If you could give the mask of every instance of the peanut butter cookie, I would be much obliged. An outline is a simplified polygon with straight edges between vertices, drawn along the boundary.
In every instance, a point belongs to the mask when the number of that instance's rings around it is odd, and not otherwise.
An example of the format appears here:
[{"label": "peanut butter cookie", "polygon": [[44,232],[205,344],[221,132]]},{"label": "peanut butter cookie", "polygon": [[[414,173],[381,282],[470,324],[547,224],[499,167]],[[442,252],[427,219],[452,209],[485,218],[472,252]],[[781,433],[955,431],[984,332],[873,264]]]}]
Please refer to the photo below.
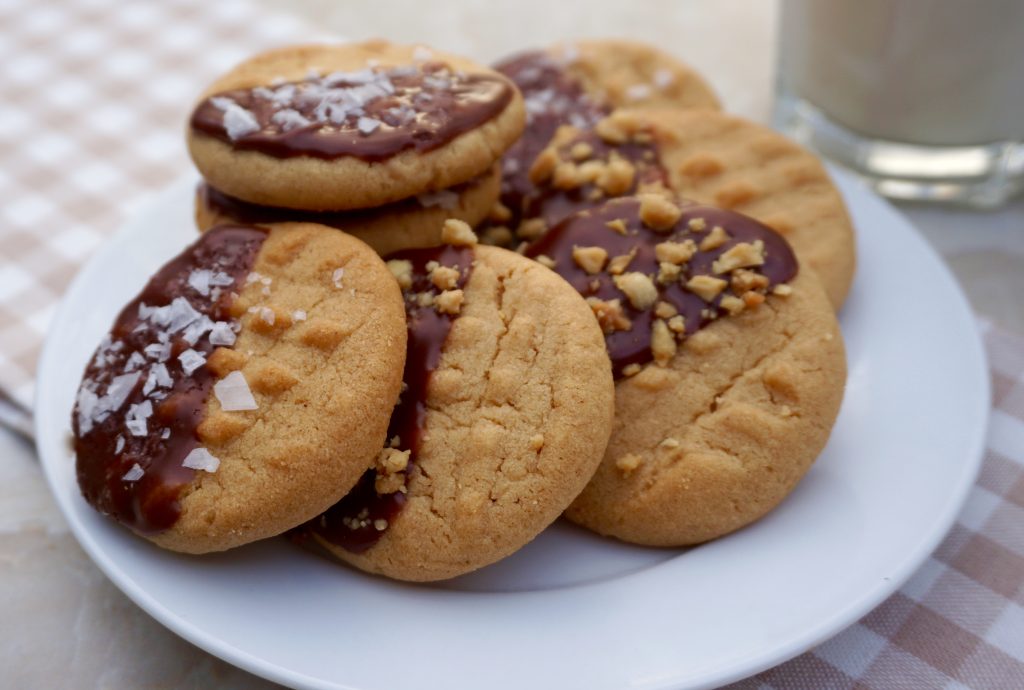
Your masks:
[{"label": "peanut butter cookie", "polygon": [[376,40],[363,43],[301,46],[269,51],[243,62],[208,88],[192,113],[187,137],[191,156],[208,183],[224,193],[253,204],[316,211],[368,208],[459,185],[485,173],[521,133],[525,119],[522,97],[505,77],[464,59],[435,52],[423,47],[399,46]]},{"label": "peanut butter cookie", "polygon": [[385,435],[392,406],[399,393],[406,338],[401,294],[383,261],[365,244],[331,228],[309,224],[283,224],[270,229],[224,225],[210,230],[158,272],[138,296],[124,308],[85,371],[72,418],[79,486],[89,504],[164,548],[192,553],[222,550],[283,532],[312,518],[341,498],[373,463]]},{"label": "peanut butter cookie", "polygon": [[427,581],[453,577],[490,564],[518,550],[554,521],[586,484],[604,454],[613,412],[613,382],[601,332],[584,300],[560,278],[538,264],[507,250],[473,245],[468,226],[450,222],[448,239],[464,245],[395,253],[388,261],[403,288],[409,317],[409,346],[402,398],[392,417],[388,445],[381,452],[376,469],[343,501],[308,526],[313,538],[337,557],[364,570],[404,580]]},{"label": "peanut butter cookie", "polygon": [[199,186],[196,197],[196,222],[201,231],[225,222],[251,223],[265,226],[283,222],[312,222],[340,229],[365,242],[381,255],[409,248],[437,246],[441,243],[441,232],[446,220],[454,218],[475,226],[487,217],[498,197],[500,185],[500,171],[496,164],[487,173],[468,182],[446,190],[424,194],[377,208],[342,212],[309,212],[250,204],[227,195],[204,183]]},{"label": "peanut butter cookie", "polygon": [[527,253],[559,273],[586,298],[603,329],[617,381],[615,421],[606,454],[594,478],[565,514],[572,520],[599,533],[642,544],[672,546],[699,543],[729,533],[763,516],[792,490],[824,446],[839,409],[845,382],[845,354],[834,313],[811,269],[798,268],[795,255],[782,237],[752,218],[710,206],[673,202],[660,193],[610,201],[598,208],[571,216],[530,247]]}]

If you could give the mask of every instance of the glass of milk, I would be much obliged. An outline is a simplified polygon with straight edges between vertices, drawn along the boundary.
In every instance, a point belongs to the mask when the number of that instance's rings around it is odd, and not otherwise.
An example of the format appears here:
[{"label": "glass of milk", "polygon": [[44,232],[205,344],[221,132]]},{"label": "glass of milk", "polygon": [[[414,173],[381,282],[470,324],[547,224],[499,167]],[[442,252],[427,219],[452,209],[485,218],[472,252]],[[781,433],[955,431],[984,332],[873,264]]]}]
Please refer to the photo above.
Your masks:
[{"label": "glass of milk", "polygon": [[878,191],[892,198],[959,202],[984,207],[996,207],[1024,188],[1024,0],[782,0],[779,42],[778,87],[774,124],[789,135],[864,176]]}]

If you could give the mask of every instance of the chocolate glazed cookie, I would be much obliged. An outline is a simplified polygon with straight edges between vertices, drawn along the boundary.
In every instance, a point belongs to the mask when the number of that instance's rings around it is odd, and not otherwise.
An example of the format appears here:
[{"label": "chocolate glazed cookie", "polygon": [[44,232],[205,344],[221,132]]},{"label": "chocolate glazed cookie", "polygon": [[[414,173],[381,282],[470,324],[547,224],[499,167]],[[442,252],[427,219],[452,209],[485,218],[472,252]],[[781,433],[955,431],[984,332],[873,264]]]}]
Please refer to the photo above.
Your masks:
[{"label": "chocolate glazed cookie", "polygon": [[426,49],[375,42],[295,47],[270,51],[242,63],[210,87],[193,110],[187,139],[192,158],[209,183],[221,192],[250,203],[313,211],[369,208],[464,183],[486,172],[523,129],[524,113],[521,95],[507,79],[472,62]]},{"label": "chocolate glazed cookie", "polygon": [[453,218],[474,226],[486,218],[498,196],[500,183],[500,172],[496,164],[486,173],[468,182],[448,189],[428,193],[376,208],[351,211],[317,212],[301,211],[250,204],[225,194],[204,183],[196,191],[196,222],[201,231],[225,222],[251,223],[267,226],[283,222],[312,222],[337,228],[365,242],[382,256],[403,249],[441,245],[442,231],[445,221]]},{"label": "chocolate glazed cookie", "polygon": [[[392,416],[388,446],[382,451],[376,470],[365,477],[355,491],[307,527],[314,540],[335,556],[364,570],[406,580],[427,581],[457,576],[504,558],[528,543],[557,517],[587,483],[603,454],[613,412],[613,383],[601,333],[583,299],[565,282],[538,264],[506,250],[464,244],[460,246],[407,251],[391,256],[389,263],[403,288],[409,320],[409,349],[402,397]],[[449,224],[462,235],[456,242],[473,242],[468,227]]]},{"label": "chocolate glazed cookie", "polygon": [[[518,234],[517,241],[536,239],[539,231],[536,222],[520,225],[539,216],[530,206],[538,193],[537,184],[528,174],[537,156],[547,147],[560,127],[568,126],[581,131],[589,130],[614,109],[628,105],[636,107],[659,106],[718,109],[717,98],[699,75],[667,54],[641,43],[612,40],[590,40],[515,55],[496,64],[494,68],[513,81],[523,94],[526,104],[526,130],[502,159],[503,182],[501,204],[492,225],[495,229],[485,235],[485,242],[515,247],[513,235]],[[595,198],[577,200],[592,206]],[[549,228],[552,219],[546,219]]]},{"label": "chocolate glazed cookie", "polygon": [[92,506],[166,549],[194,553],[222,550],[282,532],[313,517],[343,496],[371,464],[384,437],[393,401],[397,398],[406,345],[401,295],[384,263],[363,243],[333,229],[306,223],[274,227],[222,226],[210,230],[158,272],[140,294],[123,309],[85,371],[73,414],[77,477],[84,497]]},{"label": "chocolate glazed cookie", "polygon": [[845,356],[834,312],[811,269],[797,268],[796,257],[783,238],[757,221],[726,210],[690,203],[675,203],[658,194],[610,201],[601,207],[573,215],[528,249],[528,253],[549,265],[585,296],[602,326],[617,378],[615,420],[606,455],[591,482],[566,512],[568,518],[599,533],[646,545],[675,546],[699,543],[729,533],[765,515],[792,490],[824,446],[839,409],[845,382]]}]

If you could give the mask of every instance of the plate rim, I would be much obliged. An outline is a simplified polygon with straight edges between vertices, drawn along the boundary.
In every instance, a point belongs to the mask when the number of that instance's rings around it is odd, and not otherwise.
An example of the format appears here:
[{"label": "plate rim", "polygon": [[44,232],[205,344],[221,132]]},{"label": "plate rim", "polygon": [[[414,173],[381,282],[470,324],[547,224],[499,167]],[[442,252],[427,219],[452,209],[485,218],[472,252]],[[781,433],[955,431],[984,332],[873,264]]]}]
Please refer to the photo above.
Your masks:
[{"label": "plate rim", "polygon": [[[692,682],[686,677],[660,678],[658,683],[642,685],[649,690],[669,690],[682,687],[697,688],[714,687],[746,678],[791,660],[845,630],[902,587],[934,551],[953,526],[979,473],[984,456],[991,409],[991,386],[987,356],[980,330],[975,326],[967,337],[979,388],[977,392],[981,404],[977,420],[971,420],[970,456],[965,457],[955,490],[951,492],[941,515],[936,515],[930,531],[917,540],[917,548],[909,550],[890,575],[801,634],[792,636],[785,644],[759,651],[732,667],[710,671]],[[96,566],[133,602],[170,631],[202,649],[238,667],[270,681],[293,687],[344,690],[360,690],[355,686],[318,679],[264,660],[203,630],[172,611],[135,582],[108,557],[84,523],[77,520],[52,468],[45,442],[36,444],[46,481],[74,537]],[[134,205],[119,228],[83,263],[61,297],[48,330],[37,368],[37,385],[33,403],[36,439],[47,439],[45,404],[48,373],[56,368],[50,362],[61,355],[56,349],[55,325],[68,320],[71,298],[101,262],[132,234],[132,222],[175,190],[198,179],[195,174],[186,174]],[[902,219],[923,255],[941,271],[955,289],[956,303],[950,307],[974,325],[977,319],[957,279],[936,250],[900,210],[877,195],[852,174],[828,164],[830,174],[857,188],[857,194]],[[578,585],[582,588],[601,587],[605,582]]]}]

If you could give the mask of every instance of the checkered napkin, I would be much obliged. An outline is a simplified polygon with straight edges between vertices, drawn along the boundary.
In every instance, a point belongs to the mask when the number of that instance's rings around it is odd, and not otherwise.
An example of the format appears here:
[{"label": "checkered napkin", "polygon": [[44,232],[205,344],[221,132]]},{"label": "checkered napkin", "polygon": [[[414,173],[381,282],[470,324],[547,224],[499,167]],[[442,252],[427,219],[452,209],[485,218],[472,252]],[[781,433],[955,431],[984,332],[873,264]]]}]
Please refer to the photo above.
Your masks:
[{"label": "checkered napkin", "polygon": [[[119,226],[139,198],[168,184],[188,168],[182,129],[197,89],[247,54],[280,43],[328,38],[292,19],[238,0],[118,3],[113,0],[0,0],[0,383],[28,403],[38,352],[56,303],[78,266]],[[754,688],[1024,688],[1024,339],[993,331],[986,334],[994,376],[995,406],[984,468],[952,533],[905,587],[857,624],[816,649],[738,686]]]}]

